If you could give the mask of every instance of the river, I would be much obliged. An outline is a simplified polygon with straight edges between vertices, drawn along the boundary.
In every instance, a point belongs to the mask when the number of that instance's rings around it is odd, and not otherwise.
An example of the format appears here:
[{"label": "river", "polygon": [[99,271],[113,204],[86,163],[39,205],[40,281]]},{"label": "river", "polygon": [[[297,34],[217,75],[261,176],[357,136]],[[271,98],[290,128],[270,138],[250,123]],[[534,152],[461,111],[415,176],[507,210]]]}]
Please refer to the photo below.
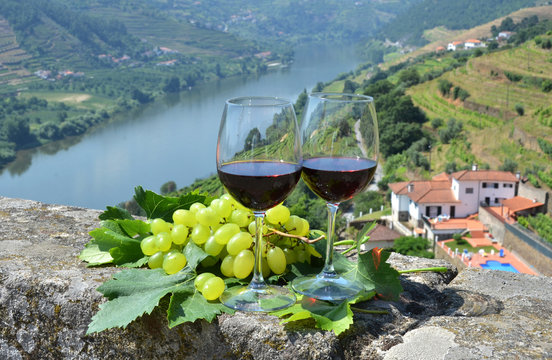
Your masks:
[{"label": "river", "polygon": [[353,47],[329,45],[321,46],[306,45],[297,48],[294,63],[289,67],[271,71],[263,76],[227,79],[203,85],[164,99],[93,130],[81,138],[65,140],[40,148],[19,152],[17,159],[0,173],[0,195],[15,198],[31,199],[53,204],[61,204],[100,209],[131,199],[134,193],[134,187],[140,185],[145,188],[158,192],[162,184],[170,180],[175,181],[179,188],[190,184],[196,179],[216,173],[215,154],[218,129],[225,100],[232,97],[253,95],[278,96],[294,101],[305,88],[308,92],[318,83],[333,80],[338,74],[355,69],[362,62],[355,53]]}]

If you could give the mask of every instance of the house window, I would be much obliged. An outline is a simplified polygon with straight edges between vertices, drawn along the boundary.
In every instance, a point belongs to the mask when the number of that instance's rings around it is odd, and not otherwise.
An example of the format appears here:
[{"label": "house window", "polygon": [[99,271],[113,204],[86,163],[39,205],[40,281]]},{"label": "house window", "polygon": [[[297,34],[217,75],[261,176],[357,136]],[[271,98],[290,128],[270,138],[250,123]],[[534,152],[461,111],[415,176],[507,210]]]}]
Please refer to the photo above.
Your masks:
[{"label": "house window", "polygon": [[487,187],[487,183],[485,182],[482,183],[482,188],[486,188]]},{"label": "house window", "polygon": [[499,188],[499,183],[494,183],[494,188],[497,189]]},{"label": "house window", "polygon": [[472,194],[474,193],[474,189],[470,187],[471,188],[466,188],[465,191],[466,194]]},{"label": "house window", "polygon": [[503,186],[505,188],[512,188],[513,186],[513,184],[504,183]]},{"label": "house window", "polygon": [[501,198],[497,197],[496,199],[495,197],[495,204],[500,204],[501,202],[501,201],[505,200],[505,198]]}]

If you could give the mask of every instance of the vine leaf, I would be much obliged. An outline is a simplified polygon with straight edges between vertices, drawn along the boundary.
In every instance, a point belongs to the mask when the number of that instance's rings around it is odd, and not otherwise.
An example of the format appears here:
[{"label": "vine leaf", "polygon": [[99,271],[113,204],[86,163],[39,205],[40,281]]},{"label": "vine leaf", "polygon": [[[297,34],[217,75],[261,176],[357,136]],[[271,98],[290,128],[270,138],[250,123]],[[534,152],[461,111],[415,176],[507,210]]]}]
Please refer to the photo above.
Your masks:
[{"label": "vine leaf", "polygon": [[179,209],[188,209],[194,202],[209,203],[208,195],[202,195],[197,192],[193,192],[177,197],[163,196],[149,190],[145,190],[140,186],[135,187],[135,193],[134,198],[138,204],[146,213],[148,219],[161,218],[172,223],[172,216],[173,212]]},{"label": "vine leaf", "polygon": [[101,285],[97,290],[110,300],[100,305],[100,309],[94,316],[87,330],[87,334],[101,331],[107,329],[117,327],[125,328],[128,324],[144,314],[150,314],[164,296],[170,293],[179,292],[186,288],[193,287],[191,280],[194,274],[189,271],[182,271],[173,275],[166,275],[162,269],[148,270],[128,269],[115,274],[112,279]]}]

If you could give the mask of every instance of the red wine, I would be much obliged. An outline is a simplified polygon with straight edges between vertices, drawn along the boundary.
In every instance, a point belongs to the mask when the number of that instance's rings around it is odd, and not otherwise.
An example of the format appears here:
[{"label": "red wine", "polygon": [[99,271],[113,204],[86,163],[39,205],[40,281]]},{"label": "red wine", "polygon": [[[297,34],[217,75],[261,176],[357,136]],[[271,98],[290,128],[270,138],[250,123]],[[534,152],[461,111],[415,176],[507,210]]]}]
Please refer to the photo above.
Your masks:
[{"label": "red wine", "polygon": [[218,170],[218,174],[222,183],[229,193],[244,206],[253,210],[266,210],[276,205],[284,200],[296,185],[300,177],[301,171],[301,166],[297,164],[273,161],[242,161],[223,164]]},{"label": "red wine", "polygon": [[318,157],[304,160],[303,164],[302,177],[309,188],[317,195],[323,199],[330,202],[338,203],[351,198],[364,189],[371,180],[376,170],[376,162],[372,160],[358,158],[338,157]]}]

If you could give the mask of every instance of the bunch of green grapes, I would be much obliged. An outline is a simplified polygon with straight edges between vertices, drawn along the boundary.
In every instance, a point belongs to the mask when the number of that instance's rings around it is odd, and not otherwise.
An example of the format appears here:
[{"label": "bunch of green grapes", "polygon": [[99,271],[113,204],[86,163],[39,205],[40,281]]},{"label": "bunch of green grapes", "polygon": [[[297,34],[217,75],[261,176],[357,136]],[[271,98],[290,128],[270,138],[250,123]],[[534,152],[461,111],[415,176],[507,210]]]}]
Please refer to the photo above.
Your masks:
[{"label": "bunch of green grapes", "polygon": [[[211,202],[209,206],[199,203],[192,204],[188,210],[178,209],[172,215],[173,223],[167,222],[162,219],[152,219],[150,223],[152,235],[143,239],[141,243],[142,252],[149,257],[148,266],[153,269],[162,267],[167,274],[173,274],[184,268],[187,262],[183,249],[190,240],[210,255],[200,263],[205,268],[218,266],[223,276],[241,279],[248,277],[253,271],[255,259],[254,252],[255,220],[252,212],[240,204],[227,193]],[[308,235],[310,230],[309,224],[305,219],[290,214],[289,208],[279,205],[266,212],[265,223],[262,230],[263,236],[261,243],[261,263],[262,275],[266,278],[272,273],[279,275],[285,272],[288,264],[309,261],[312,249],[302,239]],[[201,292],[206,299],[211,300],[218,298],[225,288],[223,280],[211,273],[203,273],[197,276],[195,284],[197,290]]]}]

